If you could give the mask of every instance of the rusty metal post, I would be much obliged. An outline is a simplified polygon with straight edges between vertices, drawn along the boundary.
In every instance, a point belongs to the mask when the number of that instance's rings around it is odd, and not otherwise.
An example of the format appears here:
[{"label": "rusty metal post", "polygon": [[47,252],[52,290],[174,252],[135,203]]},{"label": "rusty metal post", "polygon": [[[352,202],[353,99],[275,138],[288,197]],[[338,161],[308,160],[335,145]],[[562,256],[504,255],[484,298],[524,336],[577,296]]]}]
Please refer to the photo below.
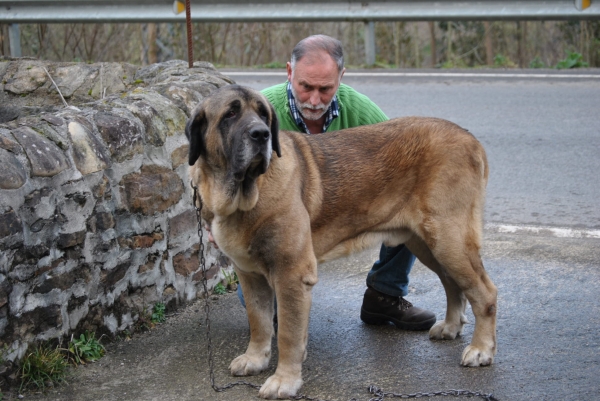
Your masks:
[{"label": "rusty metal post", "polygon": [[186,18],[187,35],[188,55],[188,64],[189,68],[193,68],[193,50],[192,33],[190,0],[185,0]]}]

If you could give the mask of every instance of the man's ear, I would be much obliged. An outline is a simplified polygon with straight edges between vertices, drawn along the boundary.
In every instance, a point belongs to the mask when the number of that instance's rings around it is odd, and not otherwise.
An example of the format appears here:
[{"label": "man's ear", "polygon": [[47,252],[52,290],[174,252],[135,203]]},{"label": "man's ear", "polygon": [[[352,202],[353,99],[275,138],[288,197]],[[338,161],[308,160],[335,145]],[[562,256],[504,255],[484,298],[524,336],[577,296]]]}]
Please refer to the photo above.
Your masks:
[{"label": "man's ear", "polygon": [[288,61],[286,65],[286,69],[288,80],[289,81],[291,82],[292,80],[292,69],[291,62]]},{"label": "man's ear", "polygon": [[281,158],[281,152],[279,140],[279,127],[278,118],[273,105],[269,102],[271,118],[270,128],[271,134],[272,150]]},{"label": "man's ear", "polygon": [[193,166],[199,157],[204,156],[206,152],[205,142],[205,138],[207,126],[207,121],[205,116],[205,112],[202,106],[199,106],[193,113],[186,125],[185,133],[189,143],[189,165]]}]

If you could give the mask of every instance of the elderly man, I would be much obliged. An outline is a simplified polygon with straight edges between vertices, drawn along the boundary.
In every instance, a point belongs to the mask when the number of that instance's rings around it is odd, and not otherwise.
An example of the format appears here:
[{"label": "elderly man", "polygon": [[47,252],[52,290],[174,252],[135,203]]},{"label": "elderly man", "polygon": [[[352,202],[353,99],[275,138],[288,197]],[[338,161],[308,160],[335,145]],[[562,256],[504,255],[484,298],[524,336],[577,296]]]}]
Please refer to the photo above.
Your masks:
[{"label": "elderly man", "polygon": [[[342,44],[337,40],[325,35],[313,35],[299,42],[293,50],[291,60],[287,65],[288,81],[265,89],[262,92],[273,105],[279,119],[280,129],[308,134],[321,134],[337,130],[376,123],[389,120],[382,110],[369,99],[340,81],[345,71]],[[416,259],[404,245],[390,248],[382,245],[378,261],[376,261],[367,276],[367,289],[365,293],[361,310],[361,319],[368,324],[386,324],[390,321],[399,328],[409,330],[428,330],[437,320],[432,312],[415,307],[403,297],[408,293],[409,273]],[[245,304],[241,291],[239,291],[240,299]]]}]

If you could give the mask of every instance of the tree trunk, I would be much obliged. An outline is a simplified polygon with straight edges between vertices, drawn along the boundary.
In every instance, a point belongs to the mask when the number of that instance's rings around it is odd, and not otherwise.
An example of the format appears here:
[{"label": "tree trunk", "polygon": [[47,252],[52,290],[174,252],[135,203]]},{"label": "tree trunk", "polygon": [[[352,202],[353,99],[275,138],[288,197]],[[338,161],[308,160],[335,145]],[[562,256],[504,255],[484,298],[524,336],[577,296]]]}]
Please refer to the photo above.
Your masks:
[{"label": "tree trunk", "polygon": [[494,58],[492,42],[492,35],[491,28],[492,24],[488,21],[484,21],[484,25],[485,35],[484,39],[485,43],[486,57],[486,64],[491,67],[494,63]]},{"label": "tree trunk", "polygon": [[435,29],[435,23],[432,21],[429,22],[430,37],[431,59],[431,67],[434,69],[437,63],[437,50],[436,46]]},{"label": "tree trunk", "polygon": [[154,64],[158,62],[157,47],[156,41],[157,37],[157,27],[156,23],[147,23],[147,35],[148,57],[148,64]]}]

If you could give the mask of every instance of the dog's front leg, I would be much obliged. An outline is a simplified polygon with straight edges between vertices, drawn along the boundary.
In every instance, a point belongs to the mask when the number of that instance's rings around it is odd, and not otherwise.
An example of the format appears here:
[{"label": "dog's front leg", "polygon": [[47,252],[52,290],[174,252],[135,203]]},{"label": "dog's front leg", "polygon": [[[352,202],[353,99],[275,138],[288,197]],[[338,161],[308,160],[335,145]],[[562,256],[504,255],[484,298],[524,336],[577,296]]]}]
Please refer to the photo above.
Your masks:
[{"label": "dog's front leg", "polygon": [[276,275],[275,286],[277,299],[279,360],[275,373],[264,383],[259,392],[260,396],[267,399],[286,398],[295,396],[302,385],[302,363],[306,358],[306,349],[308,338],[309,313],[311,308],[312,288],[317,283],[316,266],[316,261],[314,258],[303,267],[297,266],[293,268],[287,267],[285,274]]},{"label": "dog's front leg", "polygon": [[274,307],[273,302],[274,294],[272,289],[264,276],[253,273],[246,273],[238,269],[235,269],[241,284],[244,296],[251,334],[250,341],[246,352],[233,360],[230,365],[231,375],[238,376],[244,376],[257,374],[266,369],[269,363],[271,355],[271,343],[274,331],[273,326]]}]

